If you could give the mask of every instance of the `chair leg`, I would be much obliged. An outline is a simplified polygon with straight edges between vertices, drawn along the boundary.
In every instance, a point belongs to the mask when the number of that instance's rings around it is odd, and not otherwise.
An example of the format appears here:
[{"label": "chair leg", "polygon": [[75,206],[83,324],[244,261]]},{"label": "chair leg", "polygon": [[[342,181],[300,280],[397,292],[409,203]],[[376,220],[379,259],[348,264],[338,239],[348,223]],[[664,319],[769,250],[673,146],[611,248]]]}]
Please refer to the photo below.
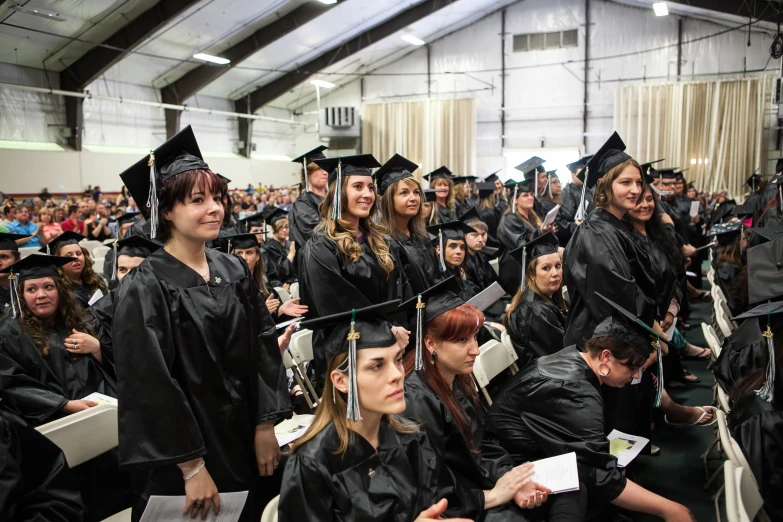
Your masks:
[{"label": "chair leg", "polygon": [[714,504],[716,512],[716,518],[717,522],[721,522],[720,507],[719,500],[725,489],[725,485],[723,485],[716,493],[713,497]]},{"label": "chair leg", "polygon": [[709,490],[717,477],[721,474],[723,473],[725,462],[717,469],[716,469],[703,486],[705,490]]},{"label": "chair leg", "polygon": [[719,442],[719,438],[716,438],[708,447],[707,449],[700,457],[703,462],[705,473],[705,480],[709,479],[709,475],[710,477],[707,461],[711,452]]},{"label": "chair leg", "polygon": [[493,404],[490,396],[486,388],[481,388],[482,394],[483,392],[484,397],[490,407]]}]

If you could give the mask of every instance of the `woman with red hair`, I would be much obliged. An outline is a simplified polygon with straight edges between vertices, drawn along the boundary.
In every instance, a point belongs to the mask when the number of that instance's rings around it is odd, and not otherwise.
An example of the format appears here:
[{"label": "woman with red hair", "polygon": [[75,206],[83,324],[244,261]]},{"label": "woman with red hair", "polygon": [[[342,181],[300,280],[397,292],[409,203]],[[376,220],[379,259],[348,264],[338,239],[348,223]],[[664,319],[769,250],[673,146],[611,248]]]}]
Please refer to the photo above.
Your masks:
[{"label": "woman with red hair", "polygon": [[[482,521],[503,520],[526,520],[519,508],[533,509],[545,502],[550,490],[532,481],[532,465],[528,463],[515,467],[507,453],[487,440],[482,440],[483,420],[486,413],[471,382],[471,373],[479,351],[476,335],[484,323],[484,316],[475,306],[467,304],[456,295],[459,289],[453,277],[425,291],[409,303],[426,302],[424,309],[416,308],[421,318],[421,339],[416,339],[416,350],[410,350],[405,359],[405,416],[417,421],[425,429],[439,455],[460,484],[483,505]],[[481,447],[493,447],[494,459],[483,458]],[[517,480],[520,473],[526,477],[521,483]],[[449,499],[450,507],[458,499]]]}]

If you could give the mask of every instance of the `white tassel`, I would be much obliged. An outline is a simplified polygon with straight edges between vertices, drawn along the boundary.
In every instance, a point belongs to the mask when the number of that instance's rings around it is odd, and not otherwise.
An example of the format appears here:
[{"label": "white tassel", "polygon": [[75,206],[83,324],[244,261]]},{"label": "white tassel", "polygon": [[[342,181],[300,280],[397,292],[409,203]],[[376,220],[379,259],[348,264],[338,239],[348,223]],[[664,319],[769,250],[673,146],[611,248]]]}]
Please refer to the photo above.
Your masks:
[{"label": "white tassel", "polygon": [[416,371],[423,369],[423,341],[422,337],[423,333],[423,316],[425,305],[421,298],[421,294],[419,294],[416,307],[417,313],[416,325],[415,366]]},{"label": "white tassel", "polygon": [[13,318],[21,319],[23,316],[20,304],[18,292],[18,282],[17,275],[12,272],[9,276],[10,284],[11,314]]},{"label": "white tassel", "polygon": [[547,185],[548,197],[551,199],[553,197],[552,193],[551,182],[551,178],[552,177],[548,176],[547,181]]},{"label": "white tassel", "polygon": [[527,263],[526,256],[526,244],[523,248],[522,258],[521,279],[521,284],[520,289],[523,293],[526,289],[526,267]]},{"label": "white tassel", "polygon": [[516,203],[518,192],[518,184],[515,184],[514,189],[512,206],[512,210],[515,215],[516,213]]},{"label": "white tassel", "polygon": [[538,183],[538,173],[537,168],[534,173],[535,177],[534,183],[535,193],[534,193],[536,198],[540,197],[539,196]]},{"label": "white tassel", "polygon": [[227,242],[228,245],[227,250],[227,254],[230,254],[231,252],[232,241],[230,238]]},{"label": "white tassel", "polygon": [[148,165],[150,168],[150,187],[147,205],[149,211],[151,226],[151,238],[155,240],[157,236],[158,220],[158,210],[157,191],[155,171],[154,165],[155,161],[154,153],[150,151]]},{"label": "white tassel", "polygon": [[439,241],[439,259],[440,263],[441,271],[445,273],[446,271],[446,267],[444,257],[444,244],[443,240],[442,229],[439,229],[438,239]]},{"label": "white tassel", "polygon": [[351,329],[347,337],[349,345],[348,356],[348,377],[349,381],[347,403],[347,419],[356,422],[362,419],[360,409],[358,393],[358,386],[356,378],[357,351],[356,342],[360,337],[360,333],[355,330],[355,308],[352,312]]},{"label": "white tassel", "polygon": [[779,194],[778,193],[780,211],[783,212],[783,178],[779,178],[778,181],[779,186],[778,190]]},{"label": "white tassel", "polygon": [[652,343],[657,352],[658,375],[658,379],[656,393],[654,402],[653,407],[658,408],[661,406],[664,389],[663,369],[662,362],[662,352],[660,348],[660,342],[661,341],[657,340]]},{"label": "white tassel", "polygon": [[577,210],[576,209],[575,221],[584,221],[584,217],[585,197],[586,193],[587,173],[587,166],[585,169],[586,172],[584,181],[582,185],[582,189],[581,193],[580,200]]},{"label": "white tassel", "polygon": [[754,392],[762,399],[767,402],[773,402],[774,396],[774,384],[776,372],[775,367],[776,364],[775,359],[773,336],[769,322],[768,321],[767,330],[761,334],[766,338],[768,353],[768,362],[766,372],[766,380],[763,386]]},{"label": "white tassel", "polygon": [[335,190],[334,199],[332,211],[332,219],[335,221],[341,219],[341,200],[342,180],[341,165],[341,161],[338,157],[337,176]]},{"label": "white tassel", "polygon": [[117,244],[118,240],[115,240],[112,246],[114,254],[114,257],[112,271],[111,280],[116,280],[117,278],[118,253],[118,249]]},{"label": "white tassel", "polygon": [[307,169],[307,162],[306,157],[302,159],[303,165],[303,175],[305,182],[305,189],[308,193],[310,190],[309,177]]}]

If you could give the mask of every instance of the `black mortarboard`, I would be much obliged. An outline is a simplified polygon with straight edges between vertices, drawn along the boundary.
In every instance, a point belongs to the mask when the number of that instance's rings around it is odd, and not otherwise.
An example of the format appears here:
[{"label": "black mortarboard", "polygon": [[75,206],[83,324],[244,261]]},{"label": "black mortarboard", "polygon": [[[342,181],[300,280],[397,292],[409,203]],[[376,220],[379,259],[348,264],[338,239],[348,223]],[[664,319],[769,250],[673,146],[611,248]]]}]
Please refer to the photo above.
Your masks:
[{"label": "black mortarboard", "polygon": [[465,240],[465,234],[471,232],[475,232],[477,231],[463,222],[463,221],[458,220],[434,225],[426,226],[428,232],[436,234],[442,232],[444,239]]},{"label": "black mortarboard", "polygon": [[776,300],[783,296],[783,240],[779,239],[749,248],[747,258],[748,290],[748,303],[753,304],[769,300]]},{"label": "black mortarboard", "polygon": [[592,155],[588,155],[581,158],[575,162],[567,164],[566,166],[572,173],[576,173],[578,171],[582,169],[586,166],[588,161],[592,158]]},{"label": "black mortarboard", "polygon": [[739,237],[743,228],[741,222],[731,222],[719,227],[713,227],[711,231],[714,235],[720,246],[727,246],[731,244]]},{"label": "black mortarboard", "polygon": [[732,318],[733,321],[741,320],[759,317],[766,317],[770,315],[783,313],[783,302],[776,302],[764,303],[738,316]]},{"label": "black mortarboard", "polygon": [[478,192],[479,198],[482,199],[488,197],[493,194],[496,189],[495,183],[487,182],[482,183],[476,183],[476,188]]},{"label": "black mortarboard", "polygon": [[653,161],[644,163],[640,165],[642,170],[643,174],[647,175],[648,173],[651,169],[652,165],[665,161],[665,157],[664,159],[660,159]]},{"label": "black mortarboard", "polygon": [[493,183],[500,178],[496,175],[502,171],[498,170],[486,177],[483,181],[485,183]]},{"label": "black mortarboard", "polygon": [[745,217],[750,217],[754,215],[755,211],[752,205],[746,204],[742,204],[744,205],[739,205],[735,206],[732,210],[732,215],[736,216],[740,218]]},{"label": "black mortarboard", "polygon": [[339,174],[343,176],[373,176],[370,169],[380,167],[380,163],[376,160],[372,154],[361,154],[359,155],[319,159],[314,161],[319,167],[328,172],[328,183],[330,184],[336,181],[338,174],[338,164],[341,168]]},{"label": "black mortarboard", "polygon": [[257,238],[257,234],[253,233],[245,233],[241,234],[236,234],[222,238],[220,238],[227,241],[227,245],[228,253],[231,253],[233,249],[247,249],[260,246]]},{"label": "black mortarboard", "polygon": [[20,234],[8,233],[0,232],[0,250],[5,250],[18,251],[18,244],[14,241],[30,237],[30,235],[26,234]]},{"label": "black mortarboard", "polygon": [[133,212],[131,213],[126,213],[116,218],[117,223],[120,227],[126,223],[135,222],[141,214],[138,212]]},{"label": "black mortarboard", "polygon": [[783,239],[783,225],[779,225],[772,227],[759,227],[751,228],[750,231],[755,234],[759,235],[762,239],[762,243],[769,241],[775,241],[773,240]]},{"label": "black mortarboard", "polygon": [[754,191],[756,190],[756,186],[763,178],[761,175],[756,172],[755,172],[747,179],[746,184],[748,186]]},{"label": "black mortarboard", "polygon": [[783,158],[777,158],[776,160],[775,173],[779,173],[783,172]]},{"label": "black mortarboard", "polygon": [[429,190],[424,190],[424,197],[425,201],[432,203],[435,203],[437,200],[437,192],[436,190],[428,189]]},{"label": "black mortarboard", "polygon": [[292,162],[306,165],[312,162],[326,158],[326,156],[322,153],[329,148],[323,145],[321,145],[307,152],[292,160]]},{"label": "black mortarboard", "polygon": [[161,247],[162,245],[156,241],[152,241],[141,235],[132,235],[118,241],[115,241],[112,246],[114,250],[114,258],[112,270],[111,280],[116,280],[119,256],[124,255],[134,257],[146,258]]},{"label": "black mortarboard", "polygon": [[441,165],[441,167],[433,171],[428,174],[423,176],[423,180],[424,179],[428,181],[430,185],[437,179],[451,179],[453,173],[446,167]]},{"label": "black mortarboard", "polygon": [[452,178],[452,180],[456,183],[465,183],[477,180],[479,178],[476,176],[468,175],[470,176],[457,176]]},{"label": "black mortarboard", "polygon": [[279,207],[275,206],[267,206],[261,213],[262,217],[262,221],[264,221],[268,224],[271,225],[277,221],[288,218],[289,212]]},{"label": "black mortarboard", "polygon": [[519,182],[513,179],[509,179],[503,184],[504,188],[511,189],[515,188],[515,187]]},{"label": "black mortarboard", "polygon": [[60,257],[56,256],[32,254],[1,270],[0,273],[10,273],[11,315],[14,319],[21,315],[21,310],[19,302],[19,297],[20,293],[18,289],[19,285],[27,280],[48,277],[59,277],[59,267],[73,261],[73,257]]},{"label": "black mortarboard", "polygon": [[[153,186],[157,192],[165,181],[181,173],[194,170],[209,170],[209,166],[204,161],[190,124],[174,136],[161,145],[150,154],[154,157],[154,185],[150,178],[150,155],[146,156],[124,171],[120,176],[145,218],[150,218],[150,209],[153,205],[157,207],[157,193],[150,198]],[[152,229],[154,233],[158,223],[153,223]]]},{"label": "black mortarboard", "polygon": [[674,176],[677,181],[681,180],[685,181],[684,174],[683,176],[684,172],[685,172],[689,170],[688,168],[680,170],[679,170],[674,173]]},{"label": "black mortarboard", "polygon": [[476,220],[481,220],[480,216],[476,207],[472,207],[457,218],[464,223],[468,223],[469,221]]},{"label": "black mortarboard", "polygon": [[515,169],[520,171],[523,173],[526,180],[533,179],[534,174],[538,172],[538,167],[540,167],[546,162],[541,157],[533,156],[522,163],[516,166]]},{"label": "black mortarboard", "polygon": [[354,421],[362,420],[359,406],[358,387],[356,380],[357,351],[362,349],[391,347],[397,345],[397,339],[391,329],[391,325],[386,318],[397,312],[400,301],[396,300],[380,304],[300,322],[300,329],[325,330],[324,341],[322,345],[327,361],[342,353],[349,353],[345,364],[349,384],[347,394],[347,418]]},{"label": "black mortarboard", "polygon": [[601,178],[613,168],[632,157],[624,152],[627,147],[617,132],[614,132],[610,137],[593,156],[588,162],[584,171],[578,175],[579,179],[583,181],[587,189],[594,187],[599,179]]},{"label": "black mortarboard", "polygon": [[418,169],[418,164],[407,159],[399,154],[395,154],[392,158],[385,163],[375,174],[376,183],[379,195],[383,195],[388,188],[393,184],[403,179],[413,177],[412,172]]},{"label": "black mortarboard", "polygon": [[238,220],[238,222],[244,224],[246,230],[253,226],[261,226],[264,219],[264,212],[261,212],[250,215]]},{"label": "black mortarboard", "polygon": [[56,255],[60,248],[70,245],[79,244],[86,237],[73,231],[66,231],[53,239],[44,247],[40,248],[38,252],[49,254]]},{"label": "black mortarboard", "polygon": [[218,173],[215,173],[216,176],[224,181],[227,185],[230,183],[231,183],[231,179],[228,178]]},{"label": "black mortarboard", "polygon": [[559,243],[556,237],[552,232],[548,232],[531,240],[509,252],[509,255],[515,259],[521,266],[521,290],[525,292],[526,286],[526,280],[525,275],[528,265],[535,259],[542,256],[558,252]]},{"label": "black mortarboard", "polygon": [[656,170],[657,176],[655,177],[661,177],[665,179],[676,179],[677,168],[666,168],[664,169],[660,169]]}]

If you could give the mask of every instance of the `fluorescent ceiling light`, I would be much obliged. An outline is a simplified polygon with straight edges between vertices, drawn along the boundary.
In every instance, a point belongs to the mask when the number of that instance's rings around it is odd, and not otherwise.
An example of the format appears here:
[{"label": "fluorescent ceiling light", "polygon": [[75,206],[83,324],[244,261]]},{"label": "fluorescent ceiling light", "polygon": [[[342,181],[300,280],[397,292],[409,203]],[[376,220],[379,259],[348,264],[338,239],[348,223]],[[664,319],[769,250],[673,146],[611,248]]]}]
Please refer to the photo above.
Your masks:
[{"label": "fluorescent ceiling light", "polygon": [[55,21],[59,22],[67,20],[58,13],[44,9],[15,4],[10,5],[11,10],[45,18],[51,21]]},{"label": "fluorescent ceiling light", "polygon": [[322,80],[312,80],[311,79],[310,84],[317,87],[328,88],[334,88],[336,84]]},{"label": "fluorescent ceiling light", "polygon": [[229,64],[230,60],[223,58],[210,55],[202,53],[193,54],[193,58],[217,64],[224,65]]},{"label": "fluorescent ceiling light", "polygon": [[401,36],[401,39],[413,45],[415,45],[420,46],[425,44],[426,43],[422,40],[412,35],[408,34]]},{"label": "fluorescent ceiling light", "polygon": [[0,149],[48,151],[62,152],[66,150],[61,146],[56,143],[50,142],[35,142],[27,141],[5,140],[0,140]]},{"label": "fluorescent ceiling light", "polygon": [[336,0],[318,0],[322,3],[327,5],[331,5],[336,3],[338,1]]},{"label": "fluorescent ceiling light", "polygon": [[667,5],[665,2],[657,2],[653,4],[653,8],[656,15],[657,16],[667,16],[669,13]]}]

